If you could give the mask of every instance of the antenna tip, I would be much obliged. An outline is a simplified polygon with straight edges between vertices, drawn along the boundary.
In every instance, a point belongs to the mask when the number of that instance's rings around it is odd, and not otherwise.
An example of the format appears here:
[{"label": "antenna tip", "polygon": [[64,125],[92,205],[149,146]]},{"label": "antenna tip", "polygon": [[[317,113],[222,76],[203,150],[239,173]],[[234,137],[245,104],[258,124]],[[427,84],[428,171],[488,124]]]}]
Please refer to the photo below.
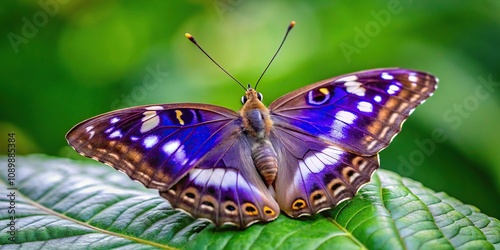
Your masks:
[{"label": "antenna tip", "polygon": [[296,22],[295,21],[291,21],[289,27],[289,29],[293,28],[295,26]]},{"label": "antenna tip", "polygon": [[191,42],[195,43],[195,39],[194,38],[191,34],[187,33],[185,33],[185,37],[188,38]]}]

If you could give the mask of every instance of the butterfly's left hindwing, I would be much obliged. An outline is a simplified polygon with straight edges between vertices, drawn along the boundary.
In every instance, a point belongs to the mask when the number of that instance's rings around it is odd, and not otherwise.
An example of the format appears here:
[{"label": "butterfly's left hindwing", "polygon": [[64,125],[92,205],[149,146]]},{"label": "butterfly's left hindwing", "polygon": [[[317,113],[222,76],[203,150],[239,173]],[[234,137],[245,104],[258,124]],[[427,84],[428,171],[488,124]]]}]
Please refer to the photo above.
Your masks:
[{"label": "butterfly's left hindwing", "polygon": [[218,226],[226,224],[235,225],[239,227],[246,227],[258,221],[269,221],[274,219],[279,215],[280,209],[277,203],[271,195],[255,168],[249,149],[252,145],[244,133],[235,132],[213,150],[207,153],[199,163],[183,178],[169,190],[160,192],[162,196],[169,200],[173,206],[189,212],[196,217],[208,219]]},{"label": "butterfly's left hindwing", "polygon": [[233,111],[218,106],[194,104],[173,104],[167,105],[136,107],[111,112],[92,118],[77,125],[67,134],[68,143],[81,154],[111,166],[148,187],[158,189],[163,197],[167,198],[174,207],[181,209],[196,217],[209,219],[218,226],[228,224],[245,227],[257,221],[268,221],[276,218],[279,213],[279,207],[263,183],[255,169],[249,152],[243,153],[250,145],[247,138],[243,136],[241,118]]}]

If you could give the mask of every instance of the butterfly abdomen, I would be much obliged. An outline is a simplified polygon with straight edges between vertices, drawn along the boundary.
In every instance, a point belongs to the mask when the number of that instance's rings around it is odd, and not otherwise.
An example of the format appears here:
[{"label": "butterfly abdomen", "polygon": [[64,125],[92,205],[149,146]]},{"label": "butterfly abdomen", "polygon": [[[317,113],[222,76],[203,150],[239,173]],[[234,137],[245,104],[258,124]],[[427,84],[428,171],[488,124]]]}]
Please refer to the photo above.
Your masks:
[{"label": "butterfly abdomen", "polygon": [[278,168],[278,161],[276,153],[269,140],[264,140],[259,140],[254,144],[252,148],[251,155],[255,165],[261,176],[269,187],[275,180]]}]

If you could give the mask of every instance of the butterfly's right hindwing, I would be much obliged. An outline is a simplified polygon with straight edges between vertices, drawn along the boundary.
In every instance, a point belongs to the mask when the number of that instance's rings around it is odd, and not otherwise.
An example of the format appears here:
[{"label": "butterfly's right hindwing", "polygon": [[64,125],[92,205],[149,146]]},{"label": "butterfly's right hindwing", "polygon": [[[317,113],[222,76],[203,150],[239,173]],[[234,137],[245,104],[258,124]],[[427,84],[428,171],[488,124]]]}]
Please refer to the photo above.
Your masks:
[{"label": "butterfly's right hindwing", "polygon": [[362,186],[368,183],[373,173],[379,166],[378,155],[370,156],[360,156],[344,150],[340,147],[324,142],[312,136],[289,130],[277,128],[272,133],[270,138],[277,152],[279,166],[275,184],[277,201],[281,209],[291,217],[298,217],[306,215],[312,215],[335,206],[344,200],[352,198]]}]

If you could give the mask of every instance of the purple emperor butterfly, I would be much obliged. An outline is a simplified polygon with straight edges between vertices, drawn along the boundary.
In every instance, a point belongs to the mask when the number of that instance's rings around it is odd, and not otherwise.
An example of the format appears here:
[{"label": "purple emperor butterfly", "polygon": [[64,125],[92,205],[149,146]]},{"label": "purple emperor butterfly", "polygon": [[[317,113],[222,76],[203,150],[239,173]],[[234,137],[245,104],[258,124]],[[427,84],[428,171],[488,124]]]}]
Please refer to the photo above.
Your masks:
[{"label": "purple emperor butterfly", "polygon": [[363,185],[369,182],[372,174],[379,166],[378,153],[388,146],[393,137],[400,131],[402,124],[414,109],[432,95],[437,86],[437,78],[429,74],[408,69],[384,68],[357,72],[329,79],[300,88],[277,99],[266,108],[262,102],[262,95],[249,86],[242,100],[243,106],[239,112],[213,105],[185,103],[134,107],[110,112],[89,119],[75,126],[66,136],[69,144],[81,154],[111,166],[148,187],[156,189],[176,208],[184,211],[195,217],[207,219],[218,226],[227,225],[246,227],[256,222],[275,220],[281,211],[294,218],[314,214],[333,207],[342,201],[352,198]]}]

